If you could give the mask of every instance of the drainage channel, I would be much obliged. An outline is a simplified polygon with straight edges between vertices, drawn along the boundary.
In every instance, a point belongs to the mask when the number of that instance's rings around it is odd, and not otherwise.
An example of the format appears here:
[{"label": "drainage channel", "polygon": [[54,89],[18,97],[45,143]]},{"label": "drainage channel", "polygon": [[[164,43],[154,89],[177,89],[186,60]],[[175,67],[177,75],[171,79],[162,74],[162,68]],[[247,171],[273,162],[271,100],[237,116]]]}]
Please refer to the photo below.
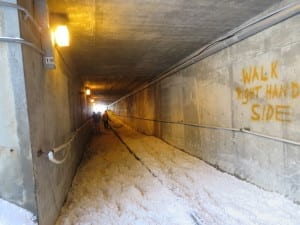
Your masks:
[{"label": "drainage channel", "polygon": [[147,169],[147,171],[163,185],[164,185],[162,180],[145,164],[139,156],[137,156],[137,154],[133,151],[132,150],[121,137],[115,129],[111,127],[111,129],[116,136],[120,141],[126,148],[131,155],[138,161],[142,164],[143,167]]},{"label": "drainage channel", "polygon": [[[120,141],[126,148],[131,155],[139,162],[140,162],[143,167],[146,168],[149,173],[155,178],[165,187],[176,196],[180,198],[183,202],[186,202],[186,200],[181,196],[177,193],[174,192],[169,186],[164,184],[163,180],[150,169],[136,153],[132,150],[122,138],[119,134],[115,129],[113,126],[110,127],[113,132]],[[192,212],[189,213],[189,214],[195,225],[207,225],[195,211]]]}]

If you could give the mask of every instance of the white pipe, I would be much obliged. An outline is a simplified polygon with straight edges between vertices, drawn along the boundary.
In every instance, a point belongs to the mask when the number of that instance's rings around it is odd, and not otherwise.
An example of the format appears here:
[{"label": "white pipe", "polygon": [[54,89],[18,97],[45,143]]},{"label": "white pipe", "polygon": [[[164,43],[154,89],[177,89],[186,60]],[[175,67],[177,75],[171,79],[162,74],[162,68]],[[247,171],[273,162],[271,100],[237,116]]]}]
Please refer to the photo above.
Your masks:
[{"label": "white pipe", "polygon": [[76,130],[72,136],[68,141],[61,145],[57,147],[51,149],[48,153],[48,159],[52,162],[56,164],[61,164],[65,162],[69,154],[70,148],[67,149],[65,153],[64,158],[61,160],[56,159],[55,157],[55,153],[59,152],[65,149],[72,144],[73,141],[81,130],[90,122],[90,119],[86,121],[80,128],[76,129]]},{"label": "white pipe", "polygon": [[32,48],[39,53],[44,56],[45,55],[44,51],[35,45],[34,43],[30,42],[27,41],[21,38],[17,37],[0,37],[0,42],[16,43],[23,44],[27,46]]},{"label": "white pipe", "polygon": [[3,7],[7,7],[16,9],[21,11],[25,14],[25,18],[29,18],[29,19],[40,33],[41,33],[42,29],[38,24],[30,13],[23,7],[17,4],[1,1],[0,2],[0,6]]},{"label": "white pipe", "polygon": [[5,37],[0,37],[0,41],[4,42],[17,43],[23,44],[32,48],[38,52],[43,56],[44,67],[47,69],[55,69],[54,55],[50,38],[50,32],[48,28],[48,18],[47,1],[43,0],[44,1],[35,1],[35,8],[39,9],[35,15],[35,17],[39,19],[40,22],[43,22],[43,24],[38,24],[34,18],[27,9],[17,4],[7,2],[3,1],[0,1],[0,7],[4,7],[16,9],[22,12],[24,15],[25,20],[29,19],[40,34],[42,43],[42,48],[37,47],[34,43],[28,42],[21,38]]},{"label": "white pipe", "polygon": [[75,138],[75,137],[77,134],[77,132],[75,132],[72,136],[67,142],[63,144],[58,147],[52,149],[53,152],[56,153],[62,150],[72,143]]},{"label": "white pipe", "polygon": [[55,153],[53,151],[49,151],[48,154],[48,159],[52,162],[56,164],[61,164],[65,162],[68,157],[69,153],[69,151],[66,151],[63,159],[59,160],[56,159],[54,155]]}]

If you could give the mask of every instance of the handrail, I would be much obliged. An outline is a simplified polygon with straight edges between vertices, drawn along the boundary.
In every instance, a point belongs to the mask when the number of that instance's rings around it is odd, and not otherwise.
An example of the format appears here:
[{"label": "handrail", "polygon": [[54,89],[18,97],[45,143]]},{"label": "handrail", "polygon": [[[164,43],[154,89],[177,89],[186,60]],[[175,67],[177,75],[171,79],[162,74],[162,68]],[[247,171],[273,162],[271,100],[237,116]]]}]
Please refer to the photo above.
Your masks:
[{"label": "handrail", "polygon": [[23,44],[27,46],[32,48],[39,53],[44,56],[45,54],[45,52],[34,44],[34,43],[27,41],[22,38],[18,37],[0,37],[0,42],[16,43]]},{"label": "handrail", "polygon": [[114,114],[116,116],[132,118],[137,119],[149,121],[164,123],[174,124],[178,124],[182,125],[198,127],[211,129],[215,129],[226,130],[239,132],[240,130],[239,128],[235,128],[225,127],[215,126],[203,124],[187,123],[186,123],[182,121],[171,121],[163,120],[153,119],[143,118],[131,116],[116,115]]},{"label": "handrail", "polygon": [[225,130],[229,131],[245,133],[261,137],[277,141],[294,145],[299,146],[300,146],[300,142],[295,141],[284,138],[263,134],[255,131],[252,131],[248,128],[236,128],[224,127],[207,125],[190,123],[186,123],[181,121],[175,122],[177,121],[172,121],[160,120],[143,118],[131,116],[127,116],[119,115],[114,114],[114,116],[117,116],[130,118],[142,120],[157,122],[163,123],[176,124],[182,125],[189,126],[204,128],[221,130]]},{"label": "handrail", "polygon": [[241,130],[240,128],[241,132],[257,136],[262,137],[273,140],[282,142],[295,145],[300,146],[300,142],[298,142],[291,140],[287,139],[274,136],[267,135],[257,132],[249,130],[251,129],[246,128],[242,128]]},{"label": "handrail", "polygon": [[13,8],[19,10],[25,14],[25,19],[28,18],[29,18],[29,19],[40,33],[41,33],[42,29],[41,27],[36,21],[33,17],[28,11],[28,10],[21,6],[17,4],[1,1],[0,2],[0,6],[5,7]]},{"label": "handrail", "polygon": [[52,151],[51,150],[48,154],[48,159],[52,162],[56,164],[61,164],[65,162],[68,157],[69,153],[69,151],[66,151],[66,152],[63,159],[59,160],[56,159],[54,155],[55,153]]},{"label": "handrail", "polygon": [[65,153],[63,159],[59,160],[55,158],[55,153],[59,152],[66,148],[67,147],[71,144],[78,134],[90,121],[90,119],[88,119],[80,128],[76,129],[76,130],[68,141],[61,145],[57,147],[51,149],[48,153],[48,159],[52,162],[56,164],[61,164],[65,162],[68,157],[69,153],[70,150],[68,149]]},{"label": "handrail", "polygon": [[77,133],[78,132],[74,132],[74,133],[71,137],[67,142],[63,144],[58,147],[52,149],[53,152],[56,153],[62,150],[68,146],[68,145],[72,143]]}]

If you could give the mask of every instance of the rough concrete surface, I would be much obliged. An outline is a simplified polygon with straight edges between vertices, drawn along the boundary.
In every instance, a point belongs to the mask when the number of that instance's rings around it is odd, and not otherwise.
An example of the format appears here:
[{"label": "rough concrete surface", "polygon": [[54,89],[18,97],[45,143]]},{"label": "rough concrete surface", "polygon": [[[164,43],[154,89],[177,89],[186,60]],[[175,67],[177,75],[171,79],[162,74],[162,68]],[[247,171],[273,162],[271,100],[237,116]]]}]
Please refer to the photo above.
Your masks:
[{"label": "rough concrete surface", "polygon": [[299,65],[300,39],[300,16],[298,15],[223,50],[155,84],[150,87],[110,106],[115,115],[136,129],[151,135],[155,135],[172,144],[187,151],[224,171],[228,172],[268,190],[279,192],[298,202],[300,201],[299,161],[300,157],[299,147],[271,140],[237,132],[194,127],[178,124],[154,122],[157,120],[201,124],[224,127],[245,128],[273,136],[283,137],[292,140],[299,141],[299,130],[300,120],[299,113],[300,69]]},{"label": "rough concrete surface", "polygon": [[[27,209],[36,214],[36,204],[34,196],[34,186],[33,169],[30,144],[29,135],[29,124],[28,119],[23,67],[21,46],[17,44],[9,44],[0,42],[1,58],[0,56],[1,78],[0,87],[1,91],[0,96],[0,103],[1,107],[0,112],[0,187],[0,197],[4,199]],[[0,36],[5,36],[18,37],[20,32],[19,27],[18,14],[15,9],[9,9],[0,7]],[[16,1],[9,1],[13,3]]]},{"label": "rough concrete surface", "polygon": [[[75,131],[88,117],[82,113],[84,109],[80,102],[82,97],[81,90],[81,82],[76,79],[76,74],[66,66],[56,50],[56,70],[48,71],[44,71],[42,62],[39,55],[29,49],[23,49],[23,53],[25,65],[25,73],[27,89],[29,117],[30,125],[30,133],[36,183],[36,194],[38,209],[39,225],[52,225],[55,220],[67,194],[77,167],[82,155],[83,150],[90,135],[90,125],[86,126],[75,139],[64,151],[71,151],[65,163],[59,165],[54,164],[48,160],[47,154],[53,147],[57,147],[65,143]],[[61,158],[63,153],[57,153],[56,157]]]},{"label": "rough concrete surface", "polygon": [[[52,164],[46,156],[49,150],[66,142],[77,128],[87,120],[90,113],[88,98],[83,95],[84,85],[91,85],[98,95],[108,96],[110,102],[147,81],[195,49],[261,11],[276,1],[226,1],[228,9],[216,1],[145,1],[136,11],[134,0],[126,2],[116,0],[104,3],[93,1],[77,1],[79,8],[63,5],[75,1],[48,1],[56,3],[55,12],[69,14],[71,29],[74,33],[72,51],[54,48],[57,69],[50,71],[43,69],[43,57],[31,48],[17,44],[0,43],[1,56],[0,61],[1,72],[0,93],[0,197],[29,210],[37,218],[40,225],[53,225],[67,194],[90,133],[89,125],[82,131],[69,148],[71,154],[63,165]],[[299,147],[244,134],[186,126],[175,123],[182,122],[216,125],[223,127],[249,128],[255,131],[299,141],[300,110],[299,53],[300,22],[298,15],[199,62],[112,106],[115,114],[142,133],[156,136],[202,159],[218,168],[269,190],[280,192],[295,201],[300,201]],[[15,9],[0,9],[0,36],[21,37],[41,47],[40,36],[29,21]],[[34,1],[20,0],[18,2],[38,18]],[[204,34],[203,27],[208,28],[207,36],[199,37],[198,33]],[[219,13],[211,13],[212,4],[216,6]],[[75,54],[75,65],[69,56]],[[207,17],[199,13],[200,9],[207,13]],[[86,18],[85,23],[80,20]],[[198,20],[199,16],[205,19]],[[190,26],[193,21],[197,23]]]},{"label": "rough concrete surface", "polygon": [[80,75],[92,89],[95,95],[102,101],[110,103],[150,80],[197,49],[223,34],[239,25],[276,3],[280,0],[253,0],[249,1],[229,0],[147,0],[142,1],[138,0],[112,0],[108,1],[98,0],[66,0],[62,1],[48,0],[50,13],[62,13],[66,15],[71,33],[72,53]]},{"label": "rough concrete surface", "polygon": [[[88,100],[82,93],[83,85],[72,66],[64,61],[58,51],[55,52],[57,70],[46,72],[43,67],[43,59],[41,55],[31,48],[13,43],[8,44],[0,42],[1,55],[0,62],[2,74],[0,99],[1,105],[0,114],[1,118],[0,127],[0,197],[24,208],[31,212],[33,220],[38,220],[39,224],[52,225],[56,218],[68,191],[83,150],[90,134],[90,125],[80,132],[79,137],[76,137],[70,148],[71,154],[64,165],[54,165],[47,159],[47,152],[68,140],[72,134],[88,117],[90,110]],[[25,19],[22,13],[18,14],[18,10],[5,7],[0,7],[0,36],[21,37],[40,46],[39,34],[30,21]],[[33,1],[21,1],[17,2],[27,8],[32,15],[34,13]],[[7,218],[1,217],[2,221],[9,221],[10,214],[5,214]],[[9,2],[16,3],[14,0]]]}]

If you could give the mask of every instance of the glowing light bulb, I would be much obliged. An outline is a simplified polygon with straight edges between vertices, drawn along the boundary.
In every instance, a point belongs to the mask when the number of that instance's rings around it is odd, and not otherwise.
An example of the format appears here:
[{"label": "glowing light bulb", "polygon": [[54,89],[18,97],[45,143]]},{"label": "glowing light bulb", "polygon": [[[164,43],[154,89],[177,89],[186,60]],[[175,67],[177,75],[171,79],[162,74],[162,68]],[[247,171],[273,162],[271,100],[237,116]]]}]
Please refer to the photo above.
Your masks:
[{"label": "glowing light bulb", "polygon": [[69,31],[67,27],[68,26],[62,25],[58,25],[60,26],[57,26],[54,32],[54,36],[55,42],[59,47],[65,47],[70,45],[70,42]]}]

